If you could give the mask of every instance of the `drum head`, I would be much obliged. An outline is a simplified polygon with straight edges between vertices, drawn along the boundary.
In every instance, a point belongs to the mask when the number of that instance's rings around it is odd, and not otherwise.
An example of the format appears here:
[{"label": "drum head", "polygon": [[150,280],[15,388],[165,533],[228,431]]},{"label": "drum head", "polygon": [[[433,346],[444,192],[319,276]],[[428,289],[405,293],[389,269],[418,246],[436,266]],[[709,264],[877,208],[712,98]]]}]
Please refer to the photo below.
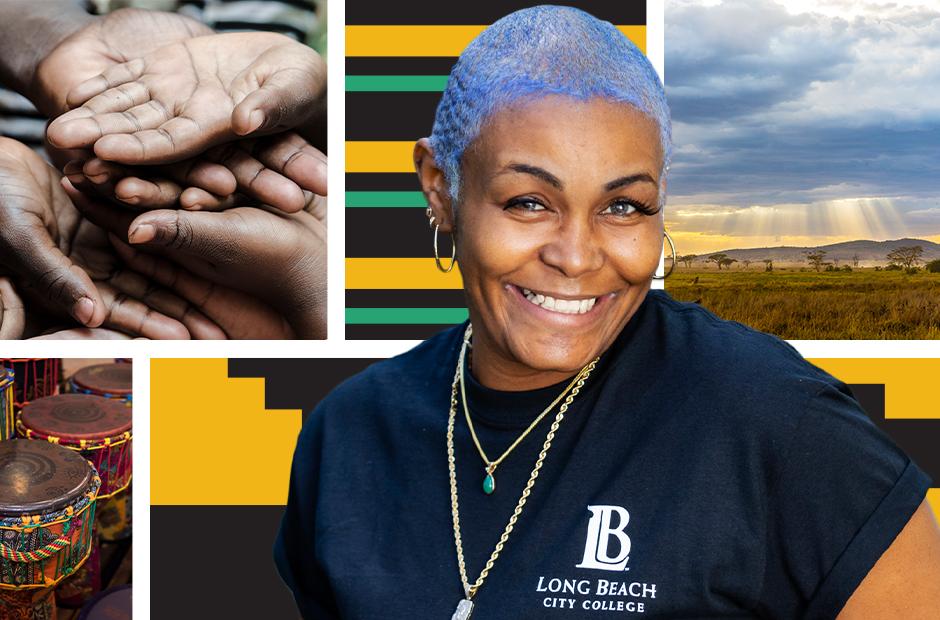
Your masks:
[{"label": "drum head", "polygon": [[43,441],[17,439],[0,442],[0,518],[17,516],[27,514],[33,515],[60,510],[73,503],[89,489],[93,475],[93,468],[80,454],[72,450]]},{"label": "drum head", "polygon": [[72,380],[78,387],[98,393],[106,393],[116,395],[129,395],[132,391],[132,365],[119,363],[95,365],[80,369],[73,375]]},{"label": "drum head", "polygon": [[132,608],[132,585],[122,585],[105,591],[97,595],[82,608],[78,620],[109,620],[131,618]]},{"label": "drum head", "polygon": [[108,399],[100,396],[84,394],[63,394],[37,399],[24,406],[20,418],[23,426],[30,430],[46,435],[60,437],[65,441],[72,442],[83,439],[91,440],[117,436],[131,429],[132,421],[132,411],[120,401]]}]

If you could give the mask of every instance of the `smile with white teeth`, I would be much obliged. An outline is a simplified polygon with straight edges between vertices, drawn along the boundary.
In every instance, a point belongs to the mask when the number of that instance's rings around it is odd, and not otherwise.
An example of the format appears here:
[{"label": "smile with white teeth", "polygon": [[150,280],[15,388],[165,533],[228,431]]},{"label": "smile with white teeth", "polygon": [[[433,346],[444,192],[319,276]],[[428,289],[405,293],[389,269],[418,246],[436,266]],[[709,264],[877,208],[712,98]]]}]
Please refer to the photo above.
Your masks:
[{"label": "smile with white teeth", "polygon": [[522,292],[525,298],[532,303],[545,309],[551,311],[566,314],[584,314],[591,310],[595,304],[597,298],[576,299],[572,300],[558,299],[545,295],[534,292],[528,289],[522,288]]}]

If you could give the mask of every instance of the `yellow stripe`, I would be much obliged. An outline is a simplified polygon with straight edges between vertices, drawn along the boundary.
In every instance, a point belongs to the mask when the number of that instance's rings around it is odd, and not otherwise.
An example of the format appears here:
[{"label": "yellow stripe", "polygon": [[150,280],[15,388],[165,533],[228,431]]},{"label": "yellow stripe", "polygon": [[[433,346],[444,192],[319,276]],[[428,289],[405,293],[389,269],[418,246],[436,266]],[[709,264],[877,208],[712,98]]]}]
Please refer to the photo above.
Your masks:
[{"label": "yellow stripe", "polygon": [[851,384],[885,384],[885,417],[889,419],[940,419],[940,393],[933,382],[940,373],[940,359],[898,359],[875,358],[871,359],[814,359],[810,361],[844,382]]},{"label": "yellow stripe", "polygon": [[263,378],[229,379],[227,359],[154,359],[151,363],[151,503],[157,505],[282,505],[286,503],[291,459],[301,422],[301,411],[265,410],[265,384]]},{"label": "yellow stripe", "polygon": [[931,506],[936,517],[939,522],[940,520],[940,488],[933,488],[928,490],[927,496],[927,500]]},{"label": "yellow stripe", "polygon": [[[437,269],[433,258],[346,258],[346,289],[462,289],[462,280],[459,274],[459,266],[446,275]],[[445,259],[444,264],[448,264],[449,259]]]},{"label": "yellow stripe", "polygon": [[353,173],[361,172],[376,173],[415,173],[413,158],[414,141],[352,141],[346,143],[346,172]]},{"label": "yellow stripe", "polygon": [[[456,57],[487,26],[479,25],[398,25],[394,26],[374,25],[349,25],[345,27],[346,41],[346,57]],[[646,25],[625,25],[617,28],[645,53],[646,47]]]}]

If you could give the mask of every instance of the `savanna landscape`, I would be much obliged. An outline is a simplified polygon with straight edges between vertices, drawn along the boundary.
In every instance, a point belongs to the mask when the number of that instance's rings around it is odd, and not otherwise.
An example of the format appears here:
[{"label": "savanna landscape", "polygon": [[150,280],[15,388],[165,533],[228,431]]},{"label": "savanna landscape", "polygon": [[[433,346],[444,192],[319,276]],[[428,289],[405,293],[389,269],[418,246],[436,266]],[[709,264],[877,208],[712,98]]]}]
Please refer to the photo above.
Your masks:
[{"label": "savanna landscape", "polygon": [[666,282],[666,289],[675,299],[698,303],[723,318],[739,322],[786,339],[940,339],[940,246],[920,240],[904,239],[890,242],[861,241],[816,248],[762,248],[680,256],[675,269]]}]

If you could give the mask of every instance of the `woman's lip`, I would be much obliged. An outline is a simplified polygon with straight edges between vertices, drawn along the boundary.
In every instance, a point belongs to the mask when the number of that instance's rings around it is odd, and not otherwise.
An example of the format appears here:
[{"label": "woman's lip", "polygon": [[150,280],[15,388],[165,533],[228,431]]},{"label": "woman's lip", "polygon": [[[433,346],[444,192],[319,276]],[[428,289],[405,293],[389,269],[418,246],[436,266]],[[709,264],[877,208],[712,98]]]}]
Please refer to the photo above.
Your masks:
[{"label": "woman's lip", "polygon": [[[565,313],[547,309],[533,303],[526,298],[523,292],[523,288],[513,284],[507,284],[505,288],[528,310],[544,320],[550,320],[570,325],[574,325],[591,322],[600,314],[598,309],[604,305],[617,294],[615,293],[607,293],[596,297],[593,307],[584,313]],[[558,299],[565,299],[569,300],[576,299],[591,299],[587,297],[565,297],[559,296]],[[533,288],[528,290],[536,292]]]}]

